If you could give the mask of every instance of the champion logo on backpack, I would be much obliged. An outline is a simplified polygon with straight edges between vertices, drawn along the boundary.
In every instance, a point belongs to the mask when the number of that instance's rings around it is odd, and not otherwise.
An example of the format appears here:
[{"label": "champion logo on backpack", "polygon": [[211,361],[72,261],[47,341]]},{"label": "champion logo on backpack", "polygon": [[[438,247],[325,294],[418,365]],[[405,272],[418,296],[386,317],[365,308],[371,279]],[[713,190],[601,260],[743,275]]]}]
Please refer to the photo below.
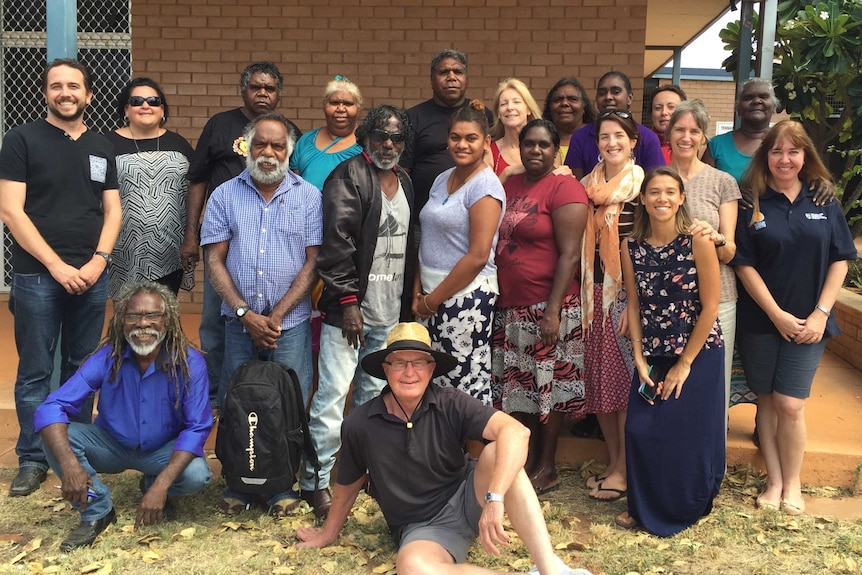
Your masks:
[{"label": "champion logo on backpack", "polygon": [[220,417],[216,445],[216,454],[222,465],[222,474],[229,488],[239,492],[262,495],[272,495],[293,489],[303,456],[319,471],[319,463],[309,435],[307,417],[299,381],[294,371],[275,361],[255,360],[246,361],[231,377]]},{"label": "champion logo on backpack", "polygon": [[249,438],[249,445],[246,451],[248,452],[249,460],[249,470],[254,471],[256,457],[254,447],[254,437],[258,422],[258,416],[256,412],[252,412],[248,415],[247,422],[248,420]]}]

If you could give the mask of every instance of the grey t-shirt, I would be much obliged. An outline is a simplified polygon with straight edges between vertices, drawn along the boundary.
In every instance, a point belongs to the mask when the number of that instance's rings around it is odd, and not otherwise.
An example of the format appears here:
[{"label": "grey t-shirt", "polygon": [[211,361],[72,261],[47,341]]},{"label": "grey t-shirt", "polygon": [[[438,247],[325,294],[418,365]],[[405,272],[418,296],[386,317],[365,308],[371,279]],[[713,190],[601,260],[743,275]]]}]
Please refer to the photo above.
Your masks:
[{"label": "grey t-shirt", "polygon": [[389,326],[397,323],[400,315],[400,305],[403,289],[407,233],[410,220],[410,208],[399,180],[399,187],[392,201],[381,191],[382,203],[378,235],[372,264],[369,273],[368,284],[361,308],[365,324],[373,326]]}]

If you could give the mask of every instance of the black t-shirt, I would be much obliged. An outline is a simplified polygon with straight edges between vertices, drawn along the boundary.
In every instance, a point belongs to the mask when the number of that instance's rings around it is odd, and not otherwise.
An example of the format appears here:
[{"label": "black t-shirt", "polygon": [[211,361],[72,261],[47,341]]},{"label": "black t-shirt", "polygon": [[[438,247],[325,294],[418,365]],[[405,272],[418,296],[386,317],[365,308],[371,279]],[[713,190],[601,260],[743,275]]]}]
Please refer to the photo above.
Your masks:
[{"label": "black t-shirt", "polygon": [[391,391],[387,385],[380,395],[351,411],[342,426],[342,447],[339,459],[337,483],[348,485],[358,480],[367,470],[370,474],[376,498],[387,522],[394,533],[407,524],[428,520],[435,516],[457,490],[469,468],[463,447],[467,439],[481,440],[484,429],[496,410],[460,390],[431,383],[412,419],[413,427],[409,430],[404,421],[387,412],[383,397]]},{"label": "black t-shirt", "polygon": [[[77,140],[72,140],[63,130],[52,125],[43,118],[15,128],[6,134],[0,154],[0,178],[27,184],[24,211],[47,243],[66,264],[79,268],[93,258],[104,223],[102,204],[102,191],[118,189],[114,149],[109,140],[102,135],[90,130],[85,131]],[[15,273],[46,273],[47,269],[14,241],[12,248],[12,265]]]},{"label": "black t-shirt", "polygon": [[[405,147],[399,164],[409,171],[414,186],[415,200],[415,208],[418,212],[427,202],[432,184],[439,174],[455,165],[447,149],[448,131],[448,123],[451,116],[458,108],[437,105],[432,99],[408,109],[407,114],[415,135],[412,144]],[[490,126],[493,120],[493,114],[487,108],[485,112]],[[469,106],[469,100],[465,99],[461,107]]]},{"label": "black t-shirt", "polygon": [[[247,147],[240,147],[240,140],[246,127],[250,121],[242,111],[241,107],[214,115],[205,125],[193,154],[187,178],[190,183],[208,182],[207,191],[208,195],[223,183],[239,175],[246,168]],[[288,121],[293,131],[293,138],[298,139],[302,133],[292,122]]]}]

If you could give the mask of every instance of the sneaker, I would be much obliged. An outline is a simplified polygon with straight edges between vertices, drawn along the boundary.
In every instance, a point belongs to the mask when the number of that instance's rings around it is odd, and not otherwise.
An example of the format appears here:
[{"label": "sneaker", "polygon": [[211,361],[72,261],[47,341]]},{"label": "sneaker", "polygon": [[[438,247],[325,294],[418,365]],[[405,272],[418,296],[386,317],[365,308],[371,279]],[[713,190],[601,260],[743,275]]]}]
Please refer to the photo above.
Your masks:
[{"label": "sneaker", "polygon": [[[569,567],[557,556],[555,556],[556,562],[560,575],[593,575],[590,571],[580,568],[573,568]],[[528,573],[528,575],[539,575],[538,567],[534,564]]]}]

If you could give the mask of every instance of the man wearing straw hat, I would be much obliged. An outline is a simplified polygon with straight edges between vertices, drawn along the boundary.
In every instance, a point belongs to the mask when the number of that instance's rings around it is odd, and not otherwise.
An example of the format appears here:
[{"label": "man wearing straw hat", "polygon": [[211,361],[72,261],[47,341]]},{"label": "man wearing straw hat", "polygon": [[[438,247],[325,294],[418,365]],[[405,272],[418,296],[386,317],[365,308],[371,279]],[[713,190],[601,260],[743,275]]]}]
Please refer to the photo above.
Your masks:
[{"label": "man wearing straw hat", "polygon": [[[536,563],[533,573],[587,575],[588,571],[571,569],[555,557],[537,497],[523,469],[528,447],[529,430],[505,413],[499,412],[455,388],[430,385],[432,377],[447,373],[456,365],[454,356],[431,349],[428,331],[419,323],[399,323],[391,330],[385,349],[366,355],[361,362],[362,369],[388,383],[380,395],[353,410],[344,422],[336,486],[328,518],[323,529],[303,528],[296,532],[305,547],[324,547],[334,543],[360,490],[369,481],[369,492],[377,499],[398,548],[397,569],[400,575],[419,573],[494,573],[463,564],[473,541],[478,535],[486,552],[499,554],[498,546],[510,542],[503,528],[504,510]],[[485,440],[487,444],[477,461],[463,450],[466,439]]]}]

